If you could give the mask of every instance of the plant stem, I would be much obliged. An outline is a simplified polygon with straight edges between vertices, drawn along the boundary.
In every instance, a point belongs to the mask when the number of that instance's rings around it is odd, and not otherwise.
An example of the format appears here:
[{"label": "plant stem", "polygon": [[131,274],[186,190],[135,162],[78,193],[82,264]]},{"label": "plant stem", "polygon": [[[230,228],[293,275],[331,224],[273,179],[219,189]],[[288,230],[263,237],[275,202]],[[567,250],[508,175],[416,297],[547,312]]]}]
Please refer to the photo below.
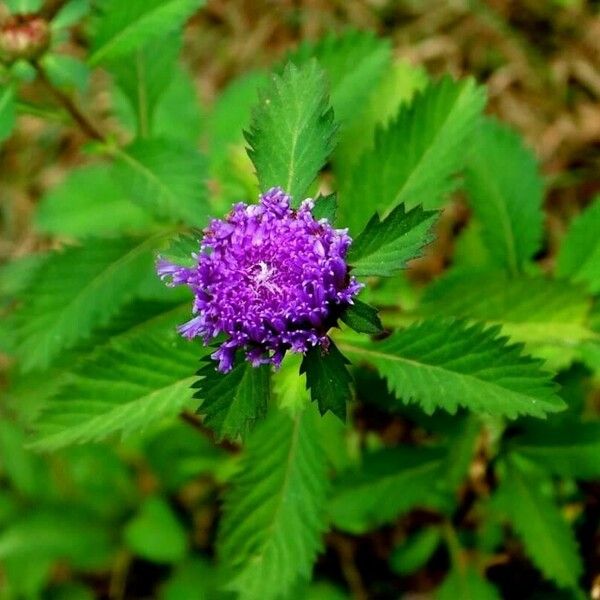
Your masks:
[{"label": "plant stem", "polygon": [[33,63],[40,80],[54,97],[66,110],[87,136],[99,142],[106,143],[107,141],[103,134],[79,108],[72,98],[56,87],[54,85],[48,77],[44,69],[38,61]]}]

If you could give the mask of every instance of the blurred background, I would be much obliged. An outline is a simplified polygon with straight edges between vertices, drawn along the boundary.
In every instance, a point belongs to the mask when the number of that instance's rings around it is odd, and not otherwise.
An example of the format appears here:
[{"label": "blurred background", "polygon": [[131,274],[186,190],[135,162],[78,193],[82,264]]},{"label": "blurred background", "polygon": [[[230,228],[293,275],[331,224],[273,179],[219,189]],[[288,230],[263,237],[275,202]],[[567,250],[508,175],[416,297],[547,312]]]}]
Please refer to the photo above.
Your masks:
[{"label": "blurred background", "polygon": [[[246,119],[228,112],[237,104],[217,101],[222,91],[242,75],[250,87],[262,80],[266,71],[299,43],[351,28],[371,31],[391,40],[394,57],[433,74],[471,75],[488,88],[488,111],[516,128],[538,155],[546,181],[547,248],[539,259],[542,268],[552,266],[557,245],[573,216],[581,211],[600,190],[600,2],[580,0],[362,0],[211,0],[187,23],[181,53],[182,69],[191,76],[176,84],[158,112],[156,127],[168,132],[175,111],[182,133],[206,147],[204,132]],[[176,599],[215,598],[213,569],[204,553],[212,548],[219,487],[234,467],[228,449],[216,446],[185,423],[163,427],[121,445],[90,445],[44,455],[24,449],[26,426],[45,382],[21,382],[17,395],[5,390],[12,361],[0,353],[0,507],[0,598],[89,599],[157,598]],[[96,150],[88,135],[70,123],[59,109],[61,101],[36,74],[24,67],[15,129],[0,147],[0,263],[58,246],[51,221],[35,216],[41,201],[60,186],[73,168],[93,162]],[[108,76],[100,71],[88,72],[75,61],[67,71],[74,93],[94,123],[120,140],[131,138],[132,111],[116,96]],[[319,576],[333,582],[316,586],[310,592],[312,598],[368,597],[353,560],[354,546],[342,535],[332,534],[326,554],[317,567]],[[427,281],[444,270],[454,235],[468,220],[468,210],[457,201],[444,214],[440,239],[430,254],[416,265],[416,279]],[[236,171],[231,190],[220,181],[211,180],[215,211],[252,189],[251,176],[240,140],[226,167]],[[74,24],[60,42],[60,53],[78,59],[86,55],[86,24]],[[435,568],[411,579],[412,598],[426,598],[442,578]],[[585,501],[595,520],[600,514],[600,487],[588,483]],[[588,573],[592,579],[600,565],[593,539],[585,549]],[[372,574],[373,580],[399,581],[392,565]],[[109,227],[113,214],[100,212],[90,227]],[[15,281],[7,277],[0,281],[2,296],[9,294]],[[388,583],[377,589],[385,590],[372,597],[393,598]],[[535,577],[526,571],[521,581],[535,589]],[[62,3],[49,0],[44,9],[56,13]],[[7,18],[8,7],[0,1],[0,23]],[[116,103],[120,119],[113,118]]]}]

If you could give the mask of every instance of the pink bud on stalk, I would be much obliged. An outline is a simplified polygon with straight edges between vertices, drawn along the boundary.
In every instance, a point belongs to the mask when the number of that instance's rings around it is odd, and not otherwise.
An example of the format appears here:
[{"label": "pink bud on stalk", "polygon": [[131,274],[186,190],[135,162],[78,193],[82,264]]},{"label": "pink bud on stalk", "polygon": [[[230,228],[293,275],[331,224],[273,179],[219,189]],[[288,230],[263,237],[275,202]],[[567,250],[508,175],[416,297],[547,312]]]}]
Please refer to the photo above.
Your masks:
[{"label": "pink bud on stalk", "polygon": [[0,57],[6,62],[11,63],[20,59],[33,60],[42,56],[49,47],[50,39],[50,29],[46,20],[36,15],[18,15],[10,17],[0,27]]}]

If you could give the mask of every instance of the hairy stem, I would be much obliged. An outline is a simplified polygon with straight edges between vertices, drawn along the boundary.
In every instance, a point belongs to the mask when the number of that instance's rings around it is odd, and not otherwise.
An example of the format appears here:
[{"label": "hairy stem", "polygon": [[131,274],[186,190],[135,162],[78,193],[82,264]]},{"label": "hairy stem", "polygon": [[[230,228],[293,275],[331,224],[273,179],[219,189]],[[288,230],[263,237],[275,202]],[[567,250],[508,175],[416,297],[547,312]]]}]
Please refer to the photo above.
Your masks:
[{"label": "hairy stem", "polygon": [[102,133],[80,109],[72,98],[61,90],[54,86],[41,64],[37,61],[33,63],[40,80],[61,106],[63,106],[73,119],[87,136],[102,143],[106,143],[106,138]]}]

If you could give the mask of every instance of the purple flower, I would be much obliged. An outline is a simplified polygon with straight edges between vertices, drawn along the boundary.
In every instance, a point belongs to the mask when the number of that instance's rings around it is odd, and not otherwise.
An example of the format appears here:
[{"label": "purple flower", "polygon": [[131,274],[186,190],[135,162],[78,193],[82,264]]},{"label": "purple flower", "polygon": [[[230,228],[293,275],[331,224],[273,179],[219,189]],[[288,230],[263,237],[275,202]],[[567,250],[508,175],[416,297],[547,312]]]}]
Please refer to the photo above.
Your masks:
[{"label": "purple flower", "polygon": [[219,361],[218,369],[223,372],[231,370],[237,349],[243,349],[248,360],[255,366],[267,363],[279,366],[287,350],[303,353],[316,344],[326,348],[328,343],[327,332],[342,311],[362,287],[349,273],[345,259],[351,240],[346,230],[335,230],[326,219],[316,220],[311,213],[314,203],[309,199],[303,202],[298,210],[290,209],[290,198],[280,188],[273,188],[263,195],[257,205],[236,204],[224,220],[213,220],[205,231],[199,254],[193,255],[198,264],[191,268],[181,267],[160,259],[157,268],[160,278],[169,278],[171,285],[187,284],[195,294],[193,311],[196,316],[178,329],[187,338],[202,337],[205,343],[224,333],[225,340],[211,357]]}]

